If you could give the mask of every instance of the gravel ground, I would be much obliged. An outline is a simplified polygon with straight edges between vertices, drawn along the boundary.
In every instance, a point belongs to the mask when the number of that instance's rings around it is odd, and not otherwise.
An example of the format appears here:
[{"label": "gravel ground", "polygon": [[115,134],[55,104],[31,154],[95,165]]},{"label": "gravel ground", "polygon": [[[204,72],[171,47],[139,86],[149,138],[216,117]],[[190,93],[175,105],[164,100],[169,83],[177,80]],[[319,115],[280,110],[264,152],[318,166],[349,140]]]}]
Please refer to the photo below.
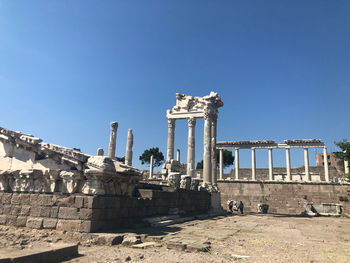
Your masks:
[{"label": "gravel ground", "polygon": [[[160,247],[153,247],[142,249],[138,249],[120,245],[109,246],[102,245],[88,234],[80,234],[64,233],[56,231],[23,229],[4,226],[0,226],[0,248],[29,249],[58,242],[79,242],[79,257],[66,262],[186,262],[297,262],[350,262],[350,218],[342,218],[320,217],[315,218],[269,215],[252,215],[235,215],[204,220],[197,220],[162,228],[142,229],[135,233],[129,233],[129,235],[137,235],[144,242],[156,240]],[[204,252],[183,251],[181,246],[176,246],[171,249],[167,249],[167,245],[174,241],[178,244],[185,244],[189,246],[200,247],[204,244],[210,244]]]}]

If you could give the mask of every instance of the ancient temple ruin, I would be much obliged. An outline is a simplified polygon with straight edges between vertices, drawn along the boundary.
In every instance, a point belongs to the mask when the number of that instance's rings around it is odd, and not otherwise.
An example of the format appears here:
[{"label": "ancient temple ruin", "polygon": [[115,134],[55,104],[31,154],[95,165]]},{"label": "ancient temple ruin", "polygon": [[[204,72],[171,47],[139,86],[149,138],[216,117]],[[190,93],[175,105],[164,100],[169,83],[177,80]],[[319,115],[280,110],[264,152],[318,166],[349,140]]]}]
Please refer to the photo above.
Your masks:
[{"label": "ancient temple ruin", "polygon": [[[204,118],[204,141],[203,164],[203,185],[215,185],[217,181],[216,156],[216,143],[218,108],[222,107],[223,103],[219,95],[212,91],[208,96],[200,97],[195,97],[177,93],[176,96],[176,105],[171,110],[167,110],[168,129],[167,158],[163,171],[164,174],[168,174],[171,172],[181,172],[193,177],[195,169],[195,133],[196,119],[200,118]],[[177,119],[187,119],[188,123],[188,139],[187,162],[187,171],[183,171],[180,161],[174,159],[174,149],[175,123]]]}]

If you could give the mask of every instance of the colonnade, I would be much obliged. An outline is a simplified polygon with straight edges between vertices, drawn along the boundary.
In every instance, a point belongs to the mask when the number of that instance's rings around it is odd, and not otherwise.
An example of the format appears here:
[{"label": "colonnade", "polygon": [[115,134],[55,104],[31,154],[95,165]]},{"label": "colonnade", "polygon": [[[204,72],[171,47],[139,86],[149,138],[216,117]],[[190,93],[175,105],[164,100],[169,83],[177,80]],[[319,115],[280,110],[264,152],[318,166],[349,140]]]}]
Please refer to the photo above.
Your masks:
[{"label": "colonnade", "polygon": [[[208,114],[204,114],[204,142],[203,165],[203,183],[216,184],[217,182],[217,169],[216,165],[217,161],[216,152],[216,145],[217,123],[217,115],[212,113]],[[196,118],[194,117],[187,118],[188,124],[187,166],[187,174],[194,177],[195,165],[195,134]],[[175,129],[175,118],[168,118],[168,132],[167,155],[167,160],[171,160],[174,159],[174,151]]]},{"label": "colonnade", "polygon": [[[290,154],[290,147],[285,147],[286,155],[286,181],[292,181],[291,169]],[[304,159],[305,173],[306,181],[311,181],[311,178],[309,166],[309,158],[308,147],[304,147]],[[256,156],[255,152],[256,148],[251,147],[251,157],[252,165],[251,180],[256,180]],[[268,150],[269,177],[269,180],[274,180],[273,171],[273,156],[272,152],[273,148],[267,148]],[[239,180],[239,148],[235,148],[235,180]],[[219,168],[220,173],[219,178],[223,180],[223,150],[224,149],[220,148],[220,170]],[[324,162],[325,181],[329,182],[329,175],[328,162]],[[327,157],[327,148],[323,146],[323,153],[326,159]]]}]

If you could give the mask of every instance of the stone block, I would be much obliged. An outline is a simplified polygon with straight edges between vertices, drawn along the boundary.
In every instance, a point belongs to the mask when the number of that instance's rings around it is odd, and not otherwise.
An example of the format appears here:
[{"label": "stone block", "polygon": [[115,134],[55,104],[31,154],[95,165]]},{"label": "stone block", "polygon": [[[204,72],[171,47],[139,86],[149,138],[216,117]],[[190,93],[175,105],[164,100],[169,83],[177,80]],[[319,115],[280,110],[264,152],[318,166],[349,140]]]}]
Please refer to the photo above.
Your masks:
[{"label": "stone block", "polygon": [[29,206],[22,206],[19,215],[24,216],[29,216],[30,214],[31,207]]},{"label": "stone block", "polygon": [[29,207],[30,203],[30,194],[26,194],[22,193],[19,198],[20,198],[21,205],[23,206],[24,205],[28,205]]},{"label": "stone block", "polygon": [[10,214],[16,216],[18,216],[20,214],[21,210],[21,206],[12,205]]},{"label": "stone block", "polygon": [[11,215],[7,215],[6,223],[7,225],[16,226],[16,224],[17,216]]},{"label": "stone block", "polygon": [[57,196],[56,198],[56,202],[55,202],[57,206],[62,207],[71,207],[71,208],[75,207],[75,196],[73,195],[69,195],[71,196]]},{"label": "stone block", "polygon": [[12,193],[11,204],[14,205],[21,205],[21,201],[20,194],[18,193],[14,193],[13,195]]},{"label": "stone block", "polygon": [[55,206],[56,207],[51,207],[50,210],[50,217],[53,218],[57,218],[58,216],[59,207]]},{"label": "stone block", "polygon": [[26,226],[27,218],[26,216],[18,216],[16,219],[16,221],[15,226],[20,227],[24,227]]},{"label": "stone block", "polygon": [[85,208],[81,208],[79,212],[79,219],[86,220],[91,220],[92,218],[93,211],[98,210],[96,209],[91,209]]},{"label": "stone block", "polygon": [[2,197],[2,204],[5,205],[9,205],[11,204],[12,194],[10,193],[4,193]]},{"label": "stone block", "polygon": [[46,206],[33,206],[30,211],[30,216],[35,217],[50,217],[50,214],[51,208]]},{"label": "stone block", "polygon": [[75,207],[78,208],[83,208],[84,206],[84,196],[76,196],[75,199]]},{"label": "stone block", "polygon": [[11,213],[12,206],[10,205],[4,205],[3,208],[3,214],[8,215],[12,214]]},{"label": "stone block", "polygon": [[7,217],[6,215],[0,215],[0,225],[6,225]]},{"label": "stone block", "polygon": [[30,205],[32,206],[36,206],[38,204],[38,200],[39,194],[30,194],[29,197],[30,201]]},{"label": "stone block", "polygon": [[43,219],[41,218],[35,218],[29,217],[28,219],[27,217],[26,227],[37,229],[42,229],[43,221]]},{"label": "stone block", "polygon": [[77,208],[69,207],[60,207],[59,209],[58,218],[63,219],[79,219],[79,213]]},{"label": "stone block", "polygon": [[44,206],[50,206],[54,205],[56,200],[55,199],[54,197],[53,199],[53,195],[47,194],[41,194],[38,196],[37,203],[38,201],[37,205]]},{"label": "stone block", "polygon": [[[57,222],[57,224],[56,229],[60,231],[75,232],[91,232],[89,231],[83,231],[84,228],[83,221],[79,220],[67,220],[59,219]],[[89,225],[86,230],[90,230],[90,225]]]},{"label": "stone block", "polygon": [[46,229],[55,229],[57,224],[57,222],[58,220],[54,218],[44,218],[43,221],[43,228]]}]

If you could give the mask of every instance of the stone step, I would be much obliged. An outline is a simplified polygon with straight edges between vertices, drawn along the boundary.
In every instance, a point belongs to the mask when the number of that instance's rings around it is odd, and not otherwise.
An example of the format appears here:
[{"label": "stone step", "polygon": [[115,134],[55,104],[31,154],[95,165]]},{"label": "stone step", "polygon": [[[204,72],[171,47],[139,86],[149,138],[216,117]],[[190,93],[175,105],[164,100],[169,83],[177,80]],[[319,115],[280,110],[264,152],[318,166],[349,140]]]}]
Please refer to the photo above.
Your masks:
[{"label": "stone step", "polygon": [[150,225],[153,227],[162,227],[185,222],[193,220],[195,220],[195,217],[181,217],[177,218],[168,220],[161,221],[159,222],[155,222]]},{"label": "stone step", "polygon": [[166,216],[150,217],[143,219],[143,221],[148,223],[150,224],[163,221],[176,219],[180,217],[179,215],[166,215]]}]

